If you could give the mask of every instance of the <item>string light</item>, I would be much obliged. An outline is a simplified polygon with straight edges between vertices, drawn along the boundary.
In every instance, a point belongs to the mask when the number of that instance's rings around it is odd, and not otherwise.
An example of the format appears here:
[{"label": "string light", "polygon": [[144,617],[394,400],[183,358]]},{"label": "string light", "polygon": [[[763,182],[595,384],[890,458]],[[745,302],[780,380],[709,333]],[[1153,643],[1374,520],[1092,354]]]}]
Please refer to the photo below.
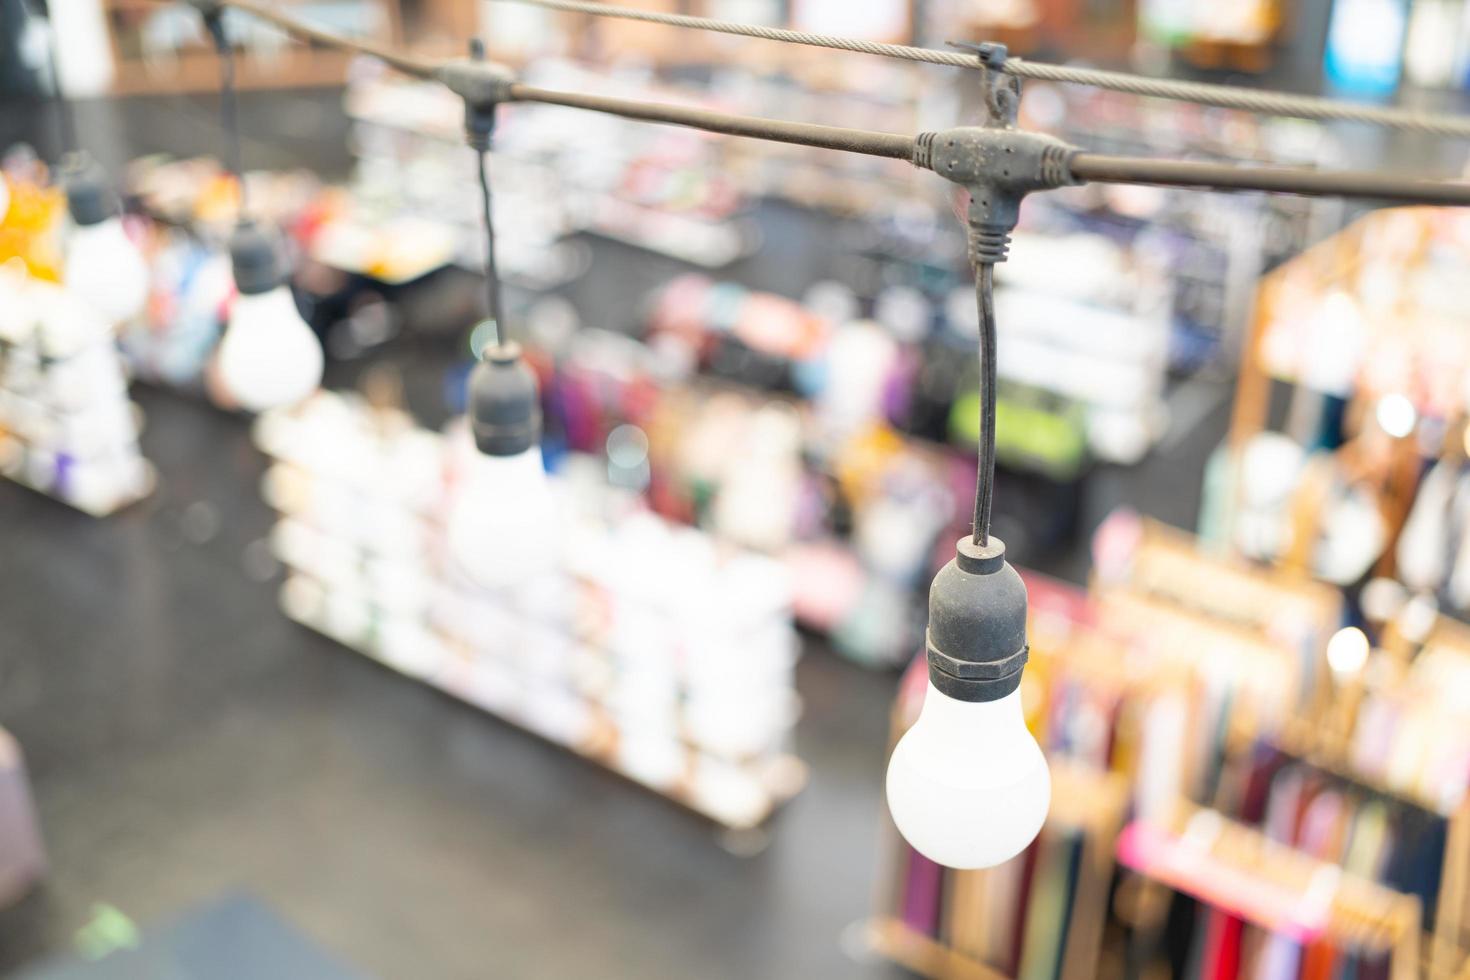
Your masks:
[{"label": "string light", "polygon": [[224,31],[223,4],[203,3],[199,5],[221,65],[221,123],[226,136],[228,163],[238,188],[241,217],[229,244],[237,293],[217,355],[218,374],[229,395],[242,407],[257,412],[299,402],[319,386],[324,368],[324,356],[317,336],[299,314],[273,240],[246,218],[247,198],[238,121],[233,49]]},{"label": "string light", "polygon": [[72,229],[67,238],[62,280],[68,289],[86,301],[112,327],[138,316],[147,301],[149,278],[146,260],[122,227],[120,203],[98,167],[81,157],[68,171],[65,184]]},{"label": "string light", "polygon": [[[540,446],[541,417],[537,379],[524,362],[519,345],[505,339],[501,283],[497,270],[489,157],[500,94],[496,85],[465,85],[466,141],[475,151],[483,221],[487,315],[471,336],[484,339],[468,383],[468,413],[476,450],[467,458],[465,475],[449,517],[450,548],[461,568],[483,587],[503,588],[554,563],[557,522]],[[484,48],[475,40],[470,47],[470,63],[484,65]],[[471,70],[466,81],[483,79]]]},{"label": "string light", "polygon": [[[921,716],[895,748],[887,776],[890,809],[900,830],[919,851],[942,863],[962,868],[992,866],[1020,852],[1037,835],[1047,812],[1051,785],[1043,754],[1025,727],[1018,690],[1027,656],[1025,584],[1005,559],[1005,544],[989,534],[995,451],[995,338],[992,267],[1006,258],[1021,199],[1030,192],[1090,181],[1358,197],[1427,204],[1470,205],[1470,184],[1460,181],[1404,179],[1377,173],[1336,172],[1096,155],[1015,126],[1020,77],[1045,77],[1267,112],[1321,118],[1350,118],[1430,132],[1467,133],[1465,121],[1336,104],[1273,93],[1256,93],[1040,65],[1009,58],[1000,44],[969,45],[974,56],[816,36],[774,38],[976,68],[980,71],[985,124],[911,136],[769,119],[523,85],[473,47],[470,58],[444,62],[416,58],[331,34],[253,0],[192,0],[208,17],[225,57],[219,10],[234,6],[319,43],[376,56],[407,74],[440,81],[465,100],[468,142],[477,149],[486,238],[488,320],[477,330],[488,337],[469,383],[469,418],[478,452],[450,522],[451,544],[465,569],[487,584],[504,585],[552,556],[546,541],[525,528],[546,518],[550,507],[540,455],[540,414],[535,381],[517,345],[504,339],[486,158],[498,104],[512,101],[554,104],[721,133],[911,161],[961,186],[969,195],[969,242],[980,312],[982,412],[974,529],[931,584],[927,638],[929,684]],[[1361,644],[1353,637],[1338,640],[1335,670],[1357,661]],[[568,0],[529,0],[545,6],[583,7]],[[233,141],[233,91],[228,102]],[[724,28],[692,22],[681,26]]]}]

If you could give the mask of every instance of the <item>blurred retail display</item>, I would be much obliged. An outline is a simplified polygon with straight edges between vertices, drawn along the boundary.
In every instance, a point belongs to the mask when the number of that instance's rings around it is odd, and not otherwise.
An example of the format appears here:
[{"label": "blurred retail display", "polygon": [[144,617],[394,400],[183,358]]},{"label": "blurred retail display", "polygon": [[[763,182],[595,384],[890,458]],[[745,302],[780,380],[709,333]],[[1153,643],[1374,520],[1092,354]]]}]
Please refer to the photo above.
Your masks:
[{"label": "blurred retail display", "polygon": [[[140,453],[137,441],[143,415],[128,398],[126,372],[114,342],[114,327],[98,304],[57,280],[67,267],[59,260],[68,234],[79,234],[64,224],[60,193],[47,186],[45,168],[13,152],[7,156],[4,180],[9,189],[9,205],[0,223],[0,351],[0,473],[98,517],[145,497],[154,484],[153,470]],[[85,238],[92,229],[84,222],[80,234]],[[109,233],[122,236],[119,224]]]},{"label": "blurred retail display", "polygon": [[[111,91],[118,93],[149,93],[184,90],[211,90],[218,87],[219,59],[196,11],[187,3],[105,3],[100,55],[111,76]],[[305,48],[292,44],[284,32],[259,20],[231,12],[227,18],[227,31],[240,60],[239,83],[244,88],[332,85],[341,83],[352,57],[331,49]],[[347,36],[395,41],[402,37],[399,0],[338,0],[334,2],[298,4],[315,18]]]},{"label": "blurred retail display", "polygon": [[677,528],[641,510],[634,498],[608,487],[593,461],[573,456],[553,483],[566,535],[540,544],[561,554],[553,568],[497,590],[471,583],[452,558],[444,521],[477,453],[462,428],[441,435],[418,428],[398,410],[372,407],[352,396],[319,393],[297,409],[266,414],[257,423],[257,442],[277,461],[265,478],[265,495],[283,515],[271,543],[290,573],[280,598],[286,614],[414,678],[424,681],[619,772],[730,828],[754,828],[803,784],[806,770],[787,749],[799,707],[791,676],[799,646],[791,627],[789,579],[776,561],[718,544],[697,529]]},{"label": "blurred retail display", "polygon": [[[797,622],[865,664],[896,665],[920,650],[891,716],[889,866],[868,937],[882,954],[924,974],[1052,980],[1104,976],[1366,980],[1457,977],[1470,964],[1470,630],[1437,614],[1469,610],[1470,343],[1459,321],[1470,225],[1461,213],[1380,210],[1337,236],[1344,199],[1470,206],[1470,183],[1339,169],[1333,122],[1374,122],[1418,135],[1470,136],[1467,118],[1038,63],[993,42],[913,49],[943,18],[1035,46],[1107,26],[1089,47],[1261,70],[1288,12],[1286,2],[1000,3],[716,3],[729,14],[842,37],[811,37],[666,13],[530,0],[593,25],[562,39],[538,16],[488,34],[523,65],[491,63],[478,39],[442,58],[405,47],[405,27],[468,18],[440,1],[346,0],[293,12],[251,0],[152,7],[104,5],[116,52],[138,57],[119,90],[145,88],[158,64],[183,88],[218,70],[223,162],[145,160],[131,174],[145,223],[122,217],[74,172],[69,241],[36,161],[7,161],[0,231],[0,470],[97,514],[134,499],[150,481],[111,328],[154,378],[204,384],[221,404],[255,411],[254,443],[271,458],[260,491],[277,516],[268,546],[287,571],[278,602],[289,619],[627,778],[735,833],[759,829],[808,779],[795,753]],[[399,369],[368,368],[361,396],[321,391],[327,352],[291,281],[404,288],[454,264],[480,275],[467,338],[472,367],[442,350],[427,370],[463,417],[437,433],[408,413]],[[1175,384],[1205,385],[1244,346],[1231,436],[1207,474],[1200,540],[1120,509],[1097,529],[1086,592],[1015,570],[1006,556],[1041,556],[1103,510],[1083,493],[1167,443]],[[244,172],[235,62],[244,80],[308,83],[350,70],[351,185],[325,188],[313,175]],[[1397,88],[1407,7],[1397,0],[1337,0],[1327,20],[1326,73],[1336,86],[1381,95]],[[715,32],[843,50],[803,65],[774,53],[740,59]],[[597,275],[631,281],[641,309],[614,311],[589,285]],[[1274,378],[1294,387],[1283,433],[1271,432]],[[152,289],[139,325],[143,291],[134,237],[146,239]],[[330,350],[357,357],[393,334],[387,328]],[[750,285],[762,264],[790,296]],[[960,69],[961,82],[936,85],[933,66]],[[636,260],[602,267],[593,248]]]},{"label": "blurred retail display", "polygon": [[[1460,476],[1466,458],[1470,332],[1457,298],[1469,262],[1467,225],[1460,214],[1425,209],[1378,210],[1282,266],[1263,280],[1239,381],[1231,433],[1208,474],[1201,523],[1211,539],[1243,554],[1308,572],[1348,590],[1362,616],[1375,626],[1394,622],[1421,643],[1437,606],[1461,615],[1470,612],[1470,594],[1460,569]],[[1273,390],[1284,384],[1290,392],[1284,413],[1272,410]]]},{"label": "blurred retail display", "polygon": [[[710,137],[686,130],[655,130],[615,118],[588,119],[581,113],[557,106],[513,107],[497,134],[492,164],[496,188],[497,227],[503,228],[500,265],[511,282],[544,288],[561,283],[581,271],[587,259],[566,237],[583,230],[628,242],[702,266],[721,267],[751,252],[757,244],[752,226],[738,215],[746,203],[734,179],[713,164],[718,151]],[[463,138],[463,101],[439,85],[365,74],[348,87],[346,110],[353,119],[358,162],[353,189],[359,198],[388,213],[404,213],[433,222],[455,235],[457,260],[466,267],[478,269],[480,248],[475,208],[468,206],[477,194]],[[611,84],[625,94],[659,98],[667,92],[635,77],[616,79],[568,63],[546,62],[527,75],[539,84],[581,87]]]}]

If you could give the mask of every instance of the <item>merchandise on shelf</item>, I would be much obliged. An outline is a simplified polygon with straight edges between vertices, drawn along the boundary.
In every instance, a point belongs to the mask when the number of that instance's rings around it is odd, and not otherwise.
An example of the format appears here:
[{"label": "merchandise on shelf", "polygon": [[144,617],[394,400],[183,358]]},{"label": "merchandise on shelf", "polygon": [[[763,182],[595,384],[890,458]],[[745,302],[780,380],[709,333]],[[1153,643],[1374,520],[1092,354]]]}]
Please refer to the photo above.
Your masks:
[{"label": "merchandise on shelf", "polygon": [[[1261,281],[1256,316],[1245,351],[1230,437],[1208,470],[1200,523],[1208,537],[1247,556],[1305,570],[1345,588],[1374,627],[1390,618],[1412,597],[1464,615],[1470,612],[1470,590],[1460,567],[1462,490],[1470,398],[1470,328],[1456,297],[1470,261],[1470,223],[1449,209],[1400,208],[1374,212],[1283,265]],[[1290,385],[1290,400],[1279,423],[1269,408],[1274,383]]]},{"label": "merchandise on shelf", "polygon": [[[712,161],[710,137],[689,130],[646,127],[611,117],[594,117],[553,106],[511,106],[501,113],[491,162],[500,267],[511,281],[546,289],[583,272],[585,257],[568,236],[587,230],[710,267],[724,266],[754,249],[754,232],[740,217],[744,196]],[[456,241],[455,256],[460,265],[478,270],[482,262],[483,234],[479,228],[474,153],[464,142],[462,101],[440,85],[368,77],[355,80],[346,97],[347,112],[355,121],[357,165],[353,192],[383,213],[403,212],[451,231]],[[547,62],[526,73],[527,83],[571,87],[608,87],[625,94],[652,94],[637,80],[599,78],[569,64]]]},{"label": "merchandise on shelf", "polygon": [[792,626],[790,580],[777,561],[716,542],[701,531],[669,525],[605,483],[590,460],[573,456],[554,480],[563,532],[543,542],[559,556],[551,570],[500,590],[478,587],[453,560],[443,525],[474,448],[463,428],[442,435],[418,428],[397,411],[369,407],[353,397],[319,393],[295,410],[268,413],[257,422],[257,441],[276,461],[263,484],[267,500],[283,514],[271,542],[290,572],[280,598],[287,614],[349,646],[634,779],[730,828],[757,826],[804,782],[804,767],[788,750],[799,707],[792,676],[799,647]]},{"label": "merchandise on shelf", "polygon": [[150,493],[155,477],[137,446],[142,414],[128,398],[127,378],[109,326],[89,304],[57,284],[30,276],[21,261],[0,266],[0,474],[95,516],[106,515]]}]

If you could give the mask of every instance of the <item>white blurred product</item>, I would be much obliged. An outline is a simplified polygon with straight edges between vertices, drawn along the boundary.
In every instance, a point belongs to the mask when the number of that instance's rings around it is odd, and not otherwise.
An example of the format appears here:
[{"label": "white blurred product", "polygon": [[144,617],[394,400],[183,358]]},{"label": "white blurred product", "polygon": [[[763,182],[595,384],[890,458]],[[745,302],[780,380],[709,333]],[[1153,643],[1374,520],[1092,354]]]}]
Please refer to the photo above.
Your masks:
[{"label": "white blurred product", "polygon": [[4,474],[96,517],[108,513],[144,496],[152,486],[152,472],[139,453],[137,408],[128,400],[126,377],[108,325],[94,306],[66,288],[15,273],[0,277],[0,340],[4,340],[4,356],[0,358],[0,458]]},{"label": "white blurred product", "polygon": [[[791,622],[792,583],[782,564],[767,556],[717,546],[708,534],[623,505],[599,461],[572,456],[554,477],[543,472],[539,446],[497,457],[479,450],[512,448],[529,434],[511,424],[528,416],[487,407],[443,436],[411,426],[406,414],[321,390],[299,405],[265,414],[255,424],[256,441],[277,460],[261,484],[267,501],[283,513],[270,541],[273,554],[289,568],[280,603],[288,615],[390,666],[595,760],[730,827],[753,827],[800,787],[805,771],[787,748],[801,706],[793,685],[799,645]],[[576,548],[560,548],[563,532]]]},{"label": "white blurred product", "polygon": [[944,866],[963,869],[993,867],[1021,853],[1036,837],[1046,817],[1050,799],[1050,778],[1044,755],[1025,725],[1019,689],[994,702],[966,702],[949,697],[929,684],[921,714],[895,747],[887,773],[888,804],[898,830],[920,853]]}]

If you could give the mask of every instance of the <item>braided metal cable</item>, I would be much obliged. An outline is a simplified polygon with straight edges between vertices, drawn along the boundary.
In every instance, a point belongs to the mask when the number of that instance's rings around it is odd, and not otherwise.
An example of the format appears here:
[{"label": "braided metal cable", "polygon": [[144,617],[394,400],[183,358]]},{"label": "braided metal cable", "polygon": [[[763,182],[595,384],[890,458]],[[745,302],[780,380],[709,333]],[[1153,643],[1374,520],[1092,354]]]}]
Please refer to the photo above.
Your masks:
[{"label": "braided metal cable", "polygon": [[1414,112],[1393,108],[1350,103],[1336,100],[1271,91],[1175,80],[1158,79],[1112,71],[1051,65],[1010,57],[1004,67],[1005,72],[1025,78],[1085,85],[1145,96],[1173,99],[1261,114],[1319,120],[1344,120],[1460,138],[1470,138],[1470,117]]},{"label": "braided metal cable", "polygon": [[975,55],[910,46],[876,42],[685,15],[672,14],[577,0],[501,0],[572,13],[581,13],[738,35],[760,39],[814,46],[956,67],[974,68],[978,66]]},{"label": "braided metal cable", "polygon": [[[1023,78],[1083,85],[1150,97],[1171,99],[1262,114],[1319,120],[1345,120],[1453,137],[1470,138],[1470,118],[1357,104],[1309,96],[1204,83],[1153,78],[1113,71],[1052,65],[1011,56],[1002,67],[1006,73]],[[684,15],[655,12],[581,0],[497,0],[565,12],[617,18],[860,53],[952,67],[979,69],[980,63],[973,54],[863,40]]]}]

